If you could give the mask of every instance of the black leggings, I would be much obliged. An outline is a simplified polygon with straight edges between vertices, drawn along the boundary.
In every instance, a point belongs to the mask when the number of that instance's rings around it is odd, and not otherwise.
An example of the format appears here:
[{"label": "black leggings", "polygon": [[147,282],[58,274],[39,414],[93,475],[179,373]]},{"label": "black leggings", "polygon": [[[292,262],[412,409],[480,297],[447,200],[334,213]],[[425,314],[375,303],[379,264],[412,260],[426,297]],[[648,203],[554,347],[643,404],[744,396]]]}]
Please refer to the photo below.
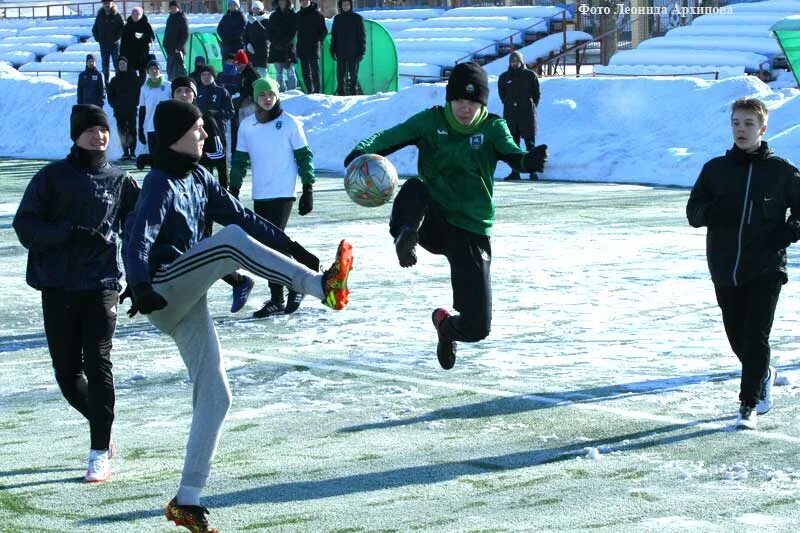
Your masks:
[{"label": "black leggings", "polygon": [[452,225],[443,218],[429,196],[425,185],[420,179],[408,179],[394,200],[390,223],[390,233],[395,238],[405,226],[419,230],[419,245],[431,253],[445,256],[450,264],[453,295],[453,307],[460,313],[445,320],[440,327],[440,333],[445,339],[468,342],[477,342],[487,337],[490,331],[492,302],[490,270],[491,262],[491,250],[489,237],[472,233]]},{"label": "black leggings", "polygon": [[114,418],[115,395],[111,360],[112,338],[116,327],[118,291],[112,290],[97,290],[79,291],[45,290],[42,294],[42,301],[45,331],[56,379],[65,399],[89,421],[92,450],[106,450],[109,446],[111,429]]},{"label": "black leggings", "polygon": [[[282,230],[286,228],[292,209],[295,199],[293,198],[274,198],[276,199],[254,200],[254,210],[256,214],[267,220]],[[270,282],[269,286],[271,294],[271,300],[277,303],[282,303],[285,301],[284,294],[284,287],[278,283]]]},{"label": "black leggings", "polygon": [[358,94],[358,80],[359,60],[343,60],[341,59],[337,61],[337,90],[336,94],[342,96]]}]

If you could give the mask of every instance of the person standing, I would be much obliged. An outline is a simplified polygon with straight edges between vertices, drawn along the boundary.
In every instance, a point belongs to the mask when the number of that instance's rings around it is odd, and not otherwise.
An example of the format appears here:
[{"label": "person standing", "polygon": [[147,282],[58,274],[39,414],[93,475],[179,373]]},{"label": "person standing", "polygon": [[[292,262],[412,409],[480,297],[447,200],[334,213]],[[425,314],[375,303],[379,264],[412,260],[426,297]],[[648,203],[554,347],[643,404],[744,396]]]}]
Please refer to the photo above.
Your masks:
[{"label": "person standing", "polygon": [[253,95],[253,83],[261,77],[249,62],[249,59],[244,50],[239,50],[235,55],[235,64],[240,76],[240,84],[238,92],[238,97],[233,101],[238,113],[239,124],[245,118],[253,114],[255,110]]},{"label": "person standing", "polygon": [[270,14],[268,28],[270,45],[268,62],[274,66],[276,72],[276,76],[281,92],[295,89],[297,85],[296,73],[293,66],[297,59],[296,55],[295,42],[297,30],[297,15],[292,8],[288,0],[278,0],[278,9]]},{"label": "person standing", "polygon": [[334,17],[331,31],[330,54],[337,63],[337,95],[356,95],[358,91],[358,75],[359,65],[366,52],[366,35],[363,18],[352,11],[352,5],[351,0],[338,0],[339,13]]},{"label": "person standing", "polygon": [[775,155],[763,138],[768,126],[768,110],[762,101],[753,98],[735,100],[731,109],[731,127],[734,145],[726,153],[705,163],[691,192],[686,208],[687,220],[692,227],[707,227],[706,246],[707,262],[730,346],[742,365],[739,393],[739,408],[735,427],[756,430],[758,416],[767,413],[773,405],[772,388],[777,371],[771,367],[769,338],[782,285],[788,282],[786,248],[800,238],[800,171],[786,160]]},{"label": "person standing", "polygon": [[128,69],[128,59],[124,56],[120,56],[118,63],[118,71],[108,85],[108,101],[113,110],[123,152],[123,160],[135,160],[136,143],[137,139],[136,122],[137,107],[141,85],[136,73]]},{"label": "person standing", "polygon": [[241,82],[241,75],[235,61],[235,54],[227,54],[224,59],[222,72],[218,73],[214,81],[226,90],[231,97],[234,108],[234,112],[230,120],[230,129],[231,151],[235,150],[236,144],[236,138],[239,120],[238,116],[239,112],[238,101]]},{"label": "person standing", "polygon": [[[498,91],[503,107],[503,116],[514,139],[518,144],[521,137],[524,141],[526,150],[532,150],[535,146],[535,139],[537,128],[536,112],[540,99],[540,89],[538,79],[534,71],[527,69],[521,51],[515,51],[510,54],[508,70],[502,73],[498,80]],[[520,174],[512,170],[505,180],[520,180]],[[538,179],[537,173],[533,172],[529,174],[532,181]]]},{"label": "person standing", "polygon": [[304,85],[308,94],[321,92],[320,73],[320,57],[321,45],[328,33],[324,16],[319,12],[318,5],[310,0],[300,0],[301,8],[298,13],[297,50],[297,55],[300,62]]},{"label": "person standing", "polygon": [[205,56],[201,55],[197,55],[194,60],[194,70],[188,75],[195,83],[195,85],[199,86],[201,82],[200,77],[200,71],[206,66],[207,62]]},{"label": "person standing", "polygon": [[108,481],[112,477],[109,461],[114,455],[111,433],[114,419],[115,396],[111,357],[112,339],[116,324],[118,296],[122,274],[117,259],[120,232],[127,214],[132,211],[138,195],[138,184],[129,174],[107,162],[106,153],[110,139],[108,120],[102,109],[93,105],[81,104],[73,107],[70,118],[70,137],[74,143],[67,158],[46,165],[29,181],[13,221],[13,227],[21,244],[28,249],[26,281],[33,288],[41,292],[44,326],[56,381],[67,402],[89,421],[90,448],[84,481],[92,483]]},{"label": "person standing", "polygon": [[[140,154],[152,153],[149,146],[153,142],[149,135],[154,131],[153,114],[158,103],[171,98],[171,91],[170,82],[165,80],[161,73],[159,63],[155,60],[151,60],[147,65],[148,79],[141,88],[138,106],[138,133]],[[144,161],[139,161],[137,157],[137,167],[144,168]]]},{"label": "person standing", "polygon": [[243,48],[243,36],[247,22],[244,14],[240,8],[238,0],[229,0],[228,5],[228,10],[223,16],[217,26],[217,33],[221,41],[221,52],[223,57],[228,53],[234,53]]},{"label": "person standing", "polygon": [[105,82],[102,74],[96,68],[96,61],[93,54],[87,54],[86,59],[85,70],[80,73],[78,77],[77,92],[77,104],[91,104],[102,108],[105,102],[106,93]]},{"label": "person standing", "polygon": [[[252,164],[252,195],[255,213],[281,229],[285,229],[295,201],[295,191],[299,174],[302,184],[302,191],[298,212],[302,217],[313,210],[313,184],[315,180],[313,154],[307,142],[301,121],[281,109],[278,83],[270,78],[263,78],[254,82],[255,114],[241,121],[238,133],[237,148],[232,158],[230,191],[233,196],[238,198],[248,165]],[[269,284],[271,297],[252,317],[261,318],[278,314],[291,314],[298,309],[303,299],[302,293],[289,289],[288,297],[284,298],[284,285],[274,281]]]},{"label": "person standing", "polygon": [[436,308],[431,315],[438,336],[437,357],[442,368],[449,369],[455,365],[457,342],[477,342],[489,336],[492,313],[492,296],[490,270],[492,254],[490,240],[494,218],[493,177],[498,159],[521,171],[541,170],[548,158],[545,144],[525,153],[514,142],[503,119],[487,112],[489,93],[488,75],[481,66],[471,63],[457,63],[446,84],[446,106],[434,106],[419,113],[404,122],[361,141],[344,160],[347,167],[357,156],[367,153],[387,155],[406,146],[415,145],[419,150],[419,178],[407,180],[394,200],[389,227],[400,266],[407,269],[417,263],[416,244],[434,254],[445,256],[450,265],[453,305],[460,315],[452,315],[444,308]]},{"label": "person standing", "polygon": [[128,61],[128,70],[136,73],[139,79],[140,85],[144,83],[147,75],[146,68],[150,53],[150,46],[156,39],[152,27],[149,23],[146,15],[144,15],[141,7],[137,6],[131,9],[131,14],[128,18],[122,33],[121,42],[120,55],[125,56]]},{"label": "person standing", "polygon": [[184,62],[186,51],[186,44],[190,35],[188,20],[186,16],[181,10],[176,0],[170,0],[169,5],[170,14],[167,19],[163,36],[163,45],[167,63],[167,76],[170,80],[176,77],[185,75],[187,74]]},{"label": "person standing", "polygon": [[263,77],[267,76],[267,62],[269,51],[268,20],[264,11],[264,7],[261,1],[257,0],[252,3],[252,14],[249,18],[244,34],[243,39],[250,62],[259,73]]},{"label": "person standing", "polygon": [[201,83],[197,88],[196,104],[203,114],[213,118],[219,130],[219,135],[221,140],[224,157],[214,160],[212,165],[205,165],[211,173],[213,168],[217,168],[217,175],[222,187],[228,189],[227,152],[227,142],[228,122],[234,117],[234,108],[231,97],[226,89],[216,84],[215,79],[216,73],[212,65],[207,65],[200,70]]},{"label": "person standing", "polygon": [[[172,338],[187,368],[192,385],[192,417],[181,480],[176,494],[166,506],[166,519],[195,532],[215,532],[208,524],[208,510],[201,506],[200,497],[208,479],[224,421],[231,403],[231,395],[216,329],[207,304],[207,290],[221,277],[239,268],[245,268],[268,280],[285,283],[297,291],[315,296],[334,309],[345,309],[349,299],[348,278],[353,262],[352,246],[344,239],[340,242],[334,263],[324,274],[317,274],[319,260],[283,232],[242,205],[226,191],[198,164],[206,137],[199,109],[185,102],[170,100],[159,104],[154,119],[159,148],[155,154],[153,168],[145,178],[128,234],[124,259],[128,281],[133,290],[134,306],[158,329]],[[205,239],[202,234],[209,219],[227,226]],[[288,258],[282,252],[290,253],[298,262]]]},{"label": "person standing", "polygon": [[113,61],[114,69],[116,72],[120,49],[121,39],[125,22],[116,5],[112,0],[104,0],[100,9],[97,14],[92,29],[93,38],[98,42],[100,49],[103,75],[106,82],[110,79],[110,73],[109,58]]}]

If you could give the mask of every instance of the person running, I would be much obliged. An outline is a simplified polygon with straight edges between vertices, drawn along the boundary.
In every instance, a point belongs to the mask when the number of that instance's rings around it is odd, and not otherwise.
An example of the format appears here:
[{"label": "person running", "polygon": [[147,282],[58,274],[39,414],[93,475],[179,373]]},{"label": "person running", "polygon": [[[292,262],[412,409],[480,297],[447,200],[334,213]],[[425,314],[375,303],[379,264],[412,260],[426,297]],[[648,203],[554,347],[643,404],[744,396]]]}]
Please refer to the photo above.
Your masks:
[{"label": "person running", "polygon": [[28,249],[26,281],[32,288],[41,291],[44,327],[56,380],[67,402],[89,421],[90,445],[87,470],[84,477],[85,482],[103,482],[111,479],[110,459],[115,455],[111,435],[114,418],[115,396],[111,357],[112,339],[116,325],[118,295],[122,274],[117,260],[120,229],[126,216],[133,210],[139,188],[135,180],[123,170],[107,162],[106,155],[110,138],[108,118],[100,107],[85,104],[73,106],[70,118],[70,136],[74,143],[67,158],[48,164],[33,177],[27,186],[13,221],[13,226],[21,244]]},{"label": "person running", "polygon": [[401,267],[410,267],[417,263],[416,249],[417,243],[433,254],[444,255],[450,264],[454,307],[461,315],[452,315],[444,308],[436,308],[431,316],[438,335],[437,358],[444,369],[453,368],[456,358],[456,341],[477,342],[488,336],[491,324],[490,238],[494,217],[493,176],[499,159],[521,172],[542,171],[547,158],[547,146],[541,145],[528,152],[522,151],[514,141],[503,119],[487,112],[489,89],[487,73],[476,63],[459,63],[454,68],[446,86],[446,105],[426,109],[400,124],[361,141],[345,159],[345,167],[360,154],[373,153],[384,156],[411,144],[419,149],[418,172],[420,177],[407,180],[394,200],[390,222],[390,234],[394,237],[397,256]]},{"label": "person running", "polygon": [[740,429],[757,429],[757,417],[766,413],[772,408],[772,387],[777,373],[770,365],[769,338],[782,285],[788,282],[786,248],[800,238],[800,172],[792,164],[775,155],[763,138],[768,126],[768,110],[762,101],[753,98],[735,100],[731,109],[731,126],[734,145],[726,153],[705,163],[691,192],[686,208],[688,223],[695,228],[707,226],[706,251],[708,266],[730,346],[742,365],[737,419],[734,425]]},{"label": "person running", "polygon": [[[158,329],[173,339],[187,368],[193,386],[193,412],[181,482],[176,495],[166,506],[167,519],[194,532],[217,532],[208,525],[208,510],[200,505],[201,492],[206,484],[224,420],[231,403],[231,397],[217,334],[207,303],[207,290],[221,277],[238,268],[246,268],[261,277],[288,285],[297,291],[312,295],[334,309],[345,309],[349,299],[348,278],[353,262],[352,246],[345,240],[340,241],[333,266],[322,274],[318,273],[319,260],[279,229],[240,204],[199,164],[206,136],[199,108],[173,99],[158,104],[154,119],[157,140],[153,168],[145,177],[134,215],[129,220],[124,258],[128,283],[132,289],[135,307]],[[202,238],[207,219],[227,226],[208,238]],[[295,258],[297,262],[285,256],[284,251]]]},{"label": "person running", "polygon": [[[232,165],[230,190],[237,199],[249,164],[253,165],[252,192],[255,212],[282,230],[286,227],[294,203],[298,173],[301,179],[303,192],[300,198],[298,212],[302,217],[313,210],[313,194],[314,172],[313,153],[308,145],[302,124],[297,118],[281,109],[278,82],[270,78],[260,78],[253,84],[253,92],[256,105],[255,114],[241,122],[238,132],[237,148],[232,158]],[[280,314],[292,314],[301,304],[304,294],[290,289],[285,300],[283,284],[270,282],[271,297],[252,317],[259,318]]]}]

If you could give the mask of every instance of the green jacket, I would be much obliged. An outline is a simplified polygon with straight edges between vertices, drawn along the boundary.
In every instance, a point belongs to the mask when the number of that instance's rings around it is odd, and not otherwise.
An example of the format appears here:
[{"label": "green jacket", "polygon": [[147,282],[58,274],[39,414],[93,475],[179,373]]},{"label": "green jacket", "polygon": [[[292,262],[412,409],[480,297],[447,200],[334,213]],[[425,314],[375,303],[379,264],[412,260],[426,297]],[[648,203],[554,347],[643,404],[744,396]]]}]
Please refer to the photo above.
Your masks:
[{"label": "green jacket", "polygon": [[503,118],[490,113],[474,127],[457,126],[447,118],[445,108],[441,106],[435,106],[419,113],[400,124],[376,134],[360,142],[353,151],[357,154],[368,153],[387,155],[409,145],[415,145],[419,149],[418,168],[419,177],[426,185],[432,199],[444,217],[450,224],[476,234],[490,236],[494,218],[493,177],[498,160],[504,160],[516,170],[524,172],[522,157],[526,154],[514,141]]}]

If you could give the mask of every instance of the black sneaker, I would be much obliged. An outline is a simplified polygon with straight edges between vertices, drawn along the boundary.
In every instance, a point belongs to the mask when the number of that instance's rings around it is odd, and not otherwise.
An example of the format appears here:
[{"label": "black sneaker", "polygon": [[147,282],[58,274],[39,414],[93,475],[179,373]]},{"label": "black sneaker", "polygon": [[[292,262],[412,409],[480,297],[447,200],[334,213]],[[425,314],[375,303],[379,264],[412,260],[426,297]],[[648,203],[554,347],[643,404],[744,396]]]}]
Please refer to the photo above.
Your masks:
[{"label": "black sneaker", "polygon": [[751,406],[746,406],[745,404],[741,404],[739,409],[735,427],[737,429],[756,430],[757,426],[757,413],[755,407]]},{"label": "black sneaker", "polygon": [[264,305],[261,309],[253,313],[252,316],[254,318],[264,318],[270,316],[278,315],[284,313],[285,307],[283,302],[275,302],[269,299]]},{"label": "black sneaker", "polygon": [[504,178],[505,181],[513,181],[520,180],[521,178],[520,174],[518,172],[512,171],[509,175]]},{"label": "black sneaker", "polygon": [[418,235],[417,231],[410,227],[404,227],[395,239],[395,247],[400,266],[404,268],[410,267],[416,264],[417,260],[415,249],[418,242]]},{"label": "black sneaker", "polygon": [[287,298],[287,302],[284,310],[284,314],[291,314],[298,310],[305,296],[304,294],[289,290]]},{"label": "black sneaker", "polygon": [[449,312],[441,307],[432,312],[432,320],[437,332],[439,338],[437,346],[437,357],[441,367],[446,370],[453,368],[456,358],[457,345],[455,341],[443,339],[440,330],[441,323],[450,316]]},{"label": "black sneaker", "polygon": [[538,181],[539,179],[538,175],[536,172],[532,172],[529,177],[531,181]]}]

